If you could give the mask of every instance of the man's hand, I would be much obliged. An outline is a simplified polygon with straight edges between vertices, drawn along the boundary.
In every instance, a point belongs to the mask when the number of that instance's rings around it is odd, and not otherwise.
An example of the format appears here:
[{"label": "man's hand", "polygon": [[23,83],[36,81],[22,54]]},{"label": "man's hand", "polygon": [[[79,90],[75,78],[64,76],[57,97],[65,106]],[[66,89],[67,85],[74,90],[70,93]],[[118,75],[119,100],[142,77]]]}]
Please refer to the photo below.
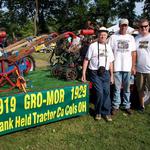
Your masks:
[{"label": "man's hand", "polygon": [[81,77],[82,82],[86,82],[86,72],[88,64],[89,61],[86,59],[84,59],[82,73],[82,79]]},{"label": "man's hand", "polygon": [[110,83],[113,84],[114,84],[114,76],[112,74],[110,77]]},{"label": "man's hand", "polygon": [[86,82],[87,80],[86,79],[86,75],[82,75],[82,79],[81,77],[82,82]]},{"label": "man's hand", "polygon": [[131,70],[131,74],[134,75],[136,74],[136,66],[134,66],[136,65],[132,66]]}]

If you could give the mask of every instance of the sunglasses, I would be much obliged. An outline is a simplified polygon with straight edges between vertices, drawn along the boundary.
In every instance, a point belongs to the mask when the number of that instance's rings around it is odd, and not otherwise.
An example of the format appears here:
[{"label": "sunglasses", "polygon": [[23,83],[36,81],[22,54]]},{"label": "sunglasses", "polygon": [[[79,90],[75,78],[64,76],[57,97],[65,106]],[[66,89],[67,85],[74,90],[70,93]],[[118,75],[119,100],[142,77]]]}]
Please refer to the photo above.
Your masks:
[{"label": "sunglasses", "polygon": [[146,28],[150,25],[144,25],[142,26],[141,24],[140,28]]}]

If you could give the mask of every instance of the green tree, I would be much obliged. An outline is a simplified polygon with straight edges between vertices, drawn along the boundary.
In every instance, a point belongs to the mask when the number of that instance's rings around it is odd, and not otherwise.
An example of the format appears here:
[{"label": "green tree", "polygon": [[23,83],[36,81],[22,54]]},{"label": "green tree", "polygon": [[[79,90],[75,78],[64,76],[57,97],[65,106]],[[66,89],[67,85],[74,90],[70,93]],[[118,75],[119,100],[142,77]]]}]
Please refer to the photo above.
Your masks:
[{"label": "green tree", "polygon": [[[39,33],[48,32],[47,20],[52,19],[50,18],[55,18],[55,13],[58,13],[58,9],[59,11],[61,4],[60,6],[61,1],[47,0],[29,0],[31,1],[25,0],[2,0],[0,1],[1,7],[7,8],[7,17],[11,22],[11,24],[15,24],[15,28],[26,25],[26,23],[30,20],[34,22],[35,22],[36,19],[36,23],[38,27],[38,31]],[[17,29],[13,29],[14,32]],[[35,14],[36,14],[36,18],[35,19]],[[36,10],[38,9],[38,13]],[[37,4],[39,5],[36,5]],[[37,15],[36,13],[37,12]],[[35,26],[34,27],[35,29]]]},{"label": "green tree", "polygon": [[71,31],[83,28],[84,25],[87,19],[88,15],[88,4],[90,0],[72,0],[68,1],[64,1],[61,6],[60,11],[59,13],[54,16],[57,18],[57,22],[60,26],[59,27],[60,30],[69,30]]},{"label": "green tree", "polygon": [[[29,31],[35,31],[31,34],[49,33],[47,32],[58,31],[64,32],[69,30],[73,31],[84,28],[85,22],[90,19],[93,23],[94,21],[99,20],[101,24],[107,26],[112,23],[114,19],[119,18],[128,18],[131,26],[136,18],[136,15],[134,10],[135,6],[135,2],[138,2],[142,0],[130,0],[126,1],[114,0],[0,0],[0,7],[6,8],[6,10],[0,12],[1,19],[0,24],[1,26],[5,26],[11,35],[22,34],[29,35]],[[149,17],[149,1],[145,0],[144,15]],[[27,29],[27,31],[24,30]]]},{"label": "green tree", "polygon": [[143,17],[144,17],[150,20],[150,1],[149,0],[145,0],[144,5],[143,13]]},{"label": "green tree", "polygon": [[102,25],[106,26],[108,24],[109,20],[111,20],[113,16],[114,2],[113,0],[96,0],[94,1],[95,3],[93,10],[93,14],[91,15],[93,15],[95,19],[99,19]]},{"label": "green tree", "polygon": [[119,1],[116,1],[116,8],[118,15],[119,18],[127,18],[129,21],[129,23],[132,27],[133,25],[134,19],[136,16],[134,9],[135,9],[135,4],[136,0],[121,1],[117,0]]}]

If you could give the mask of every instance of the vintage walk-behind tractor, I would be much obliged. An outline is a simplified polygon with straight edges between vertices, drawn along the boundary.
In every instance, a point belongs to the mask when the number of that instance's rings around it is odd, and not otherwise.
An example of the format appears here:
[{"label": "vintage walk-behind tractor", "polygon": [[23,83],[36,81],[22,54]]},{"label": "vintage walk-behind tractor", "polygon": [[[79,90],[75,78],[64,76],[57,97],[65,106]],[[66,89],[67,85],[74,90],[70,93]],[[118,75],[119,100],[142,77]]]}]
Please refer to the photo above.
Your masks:
[{"label": "vintage walk-behind tractor", "polygon": [[[62,37],[61,39],[56,42],[56,46],[50,58],[51,70],[52,75],[56,77],[61,78],[68,80],[75,80],[79,77],[81,76],[82,65],[85,54],[90,43],[93,42],[93,41],[95,37],[93,36],[94,32],[93,30],[81,30],[82,37],[78,38],[80,37],[76,36],[73,32],[65,32]],[[70,38],[71,38],[71,40],[67,40]]]},{"label": "vintage walk-behind tractor", "polygon": [[48,36],[46,35],[42,35],[44,36],[35,37],[29,38],[31,39],[26,38],[6,47],[2,47],[0,50],[0,93],[3,92],[7,92],[11,90],[16,87],[17,87],[25,92],[26,92],[26,82],[24,78],[24,75],[29,73],[29,71],[31,71],[35,70],[35,63],[34,59],[31,55],[35,50],[35,46],[36,46],[44,40],[46,40]]},{"label": "vintage walk-behind tractor", "polygon": [[[6,42],[4,42],[6,38],[6,33],[5,31],[1,31],[0,34],[1,43],[0,56],[0,93],[9,91],[14,88],[17,87],[25,92],[26,92],[26,88],[25,90],[26,84],[24,77],[23,79],[23,74],[27,74],[30,71],[34,70],[35,66],[35,62],[32,56],[29,55],[33,52],[33,49],[26,49],[24,48],[19,51],[16,51],[17,47],[16,46],[21,43],[19,42],[18,42],[7,47],[6,47],[7,45],[3,44]],[[22,44],[22,41],[21,42]]]},{"label": "vintage walk-behind tractor", "polygon": [[74,80],[78,78],[79,74],[80,70],[81,72],[80,54],[78,52],[74,53],[70,52],[71,53],[65,52],[63,52],[58,59],[58,61],[53,67],[52,65],[51,71],[53,76],[60,78],[62,78],[68,80]]},{"label": "vintage walk-behind tractor", "polygon": [[[30,54],[33,52],[35,52],[35,48],[40,45],[43,44],[48,47],[50,43],[52,43],[54,42],[61,37],[61,36],[57,38],[55,33],[53,33],[49,35],[44,35],[36,37],[32,37],[24,39],[13,44],[7,47],[0,50],[0,93],[9,91],[16,87],[17,87],[25,92],[26,92],[26,82],[23,76],[26,74],[28,74],[29,71],[33,71],[35,68],[35,62],[33,58]],[[55,35],[55,39],[53,40],[54,35]]]},{"label": "vintage walk-behind tractor", "polygon": [[25,48],[19,51],[15,51],[9,52],[8,53],[4,52],[2,56],[0,58],[0,93],[3,92],[7,92],[11,90],[16,87],[17,87],[25,92],[26,92],[26,82],[23,76],[23,75],[28,73],[30,71],[35,69],[35,62],[33,58],[30,54],[34,51],[34,48],[28,49]]}]

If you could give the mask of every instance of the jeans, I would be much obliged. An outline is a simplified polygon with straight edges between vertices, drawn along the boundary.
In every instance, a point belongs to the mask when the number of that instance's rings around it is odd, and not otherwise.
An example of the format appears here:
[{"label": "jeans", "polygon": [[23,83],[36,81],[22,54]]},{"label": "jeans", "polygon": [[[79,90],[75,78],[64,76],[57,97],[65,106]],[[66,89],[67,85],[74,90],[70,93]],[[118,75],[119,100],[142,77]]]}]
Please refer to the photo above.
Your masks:
[{"label": "jeans", "polygon": [[123,108],[128,109],[129,109],[131,104],[130,101],[130,81],[131,73],[129,72],[123,72],[119,71],[121,72],[115,72],[114,74],[114,78],[115,86],[114,95],[112,103],[113,108],[118,109],[119,109],[119,107],[121,103],[121,97],[120,94],[122,86],[123,88]]},{"label": "jeans", "polygon": [[105,115],[110,115],[111,108],[110,91],[110,76],[109,71],[105,71],[104,74],[105,75],[99,76],[98,75],[96,70],[89,70],[89,77],[91,82],[92,82],[94,90],[95,90],[96,94],[95,97],[96,95],[95,104],[95,112],[96,114]]}]

